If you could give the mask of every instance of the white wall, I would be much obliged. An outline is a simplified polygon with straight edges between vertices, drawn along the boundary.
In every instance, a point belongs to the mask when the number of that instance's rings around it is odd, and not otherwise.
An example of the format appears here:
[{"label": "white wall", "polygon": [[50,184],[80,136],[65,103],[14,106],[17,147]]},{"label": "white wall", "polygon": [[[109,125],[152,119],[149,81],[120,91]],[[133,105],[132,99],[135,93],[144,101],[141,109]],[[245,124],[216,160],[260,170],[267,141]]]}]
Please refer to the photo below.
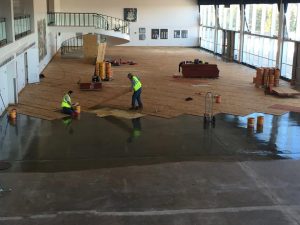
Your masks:
[{"label": "white wall", "polygon": [[[137,8],[138,12],[138,19],[136,23],[131,23],[131,42],[126,45],[139,46],[198,46],[198,28],[199,30],[198,21],[199,12],[198,11],[197,0],[111,0],[107,1],[101,0],[87,0],[85,1],[61,0],[61,12],[95,12],[123,19],[123,8]],[[160,39],[156,40],[151,40],[151,29],[169,29],[169,39],[165,40]],[[189,37],[186,39],[174,39],[174,30],[184,30],[189,30]],[[146,41],[139,41],[139,30],[140,26],[146,28]]]},{"label": "white wall", "polygon": [[[6,84],[0,82],[0,89],[4,90],[8,90],[8,95],[5,100],[5,104],[10,103],[14,103],[15,98],[13,89],[14,85],[14,78],[16,78],[18,87],[18,91],[21,91],[24,86],[24,82],[26,83],[25,75],[25,71],[21,62],[24,58],[24,53],[26,52],[30,55],[31,49],[38,49],[38,29],[37,22],[43,19],[47,19],[47,4],[46,0],[33,0],[34,16],[34,32],[31,34],[16,41],[5,46],[0,48],[0,64],[5,60],[11,57],[15,58],[5,65],[0,68],[0,79],[4,79],[7,80]],[[55,53],[56,33],[51,32],[47,26],[47,54],[43,60],[36,65],[30,65],[38,68],[38,73],[41,73],[50,61]],[[36,43],[30,49],[26,49],[33,44]],[[17,62],[19,58],[19,68]],[[0,115],[2,112],[1,107],[0,109]],[[30,67],[28,70],[32,71]],[[54,1],[59,2],[59,0]],[[35,61],[38,62],[38,60]]]}]

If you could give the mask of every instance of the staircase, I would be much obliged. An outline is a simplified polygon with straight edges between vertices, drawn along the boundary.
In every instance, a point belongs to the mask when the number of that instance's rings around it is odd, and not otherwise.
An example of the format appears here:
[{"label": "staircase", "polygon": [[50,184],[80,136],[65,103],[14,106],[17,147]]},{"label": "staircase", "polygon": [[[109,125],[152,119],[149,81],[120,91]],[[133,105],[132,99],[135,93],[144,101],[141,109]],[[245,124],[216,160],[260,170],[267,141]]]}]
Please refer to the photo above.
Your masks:
[{"label": "staircase", "polygon": [[[61,45],[61,56],[64,58],[83,58],[84,56],[83,48],[84,40],[83,42],[84,37],[83,36],[85,35],[78,35],[80,36],[73,37],[64,41]],[[97,40],[98,46],[100,43],[104,43],[106,40],[102,38],[102,36],[98,34],[94,34],[97,36]]]}]

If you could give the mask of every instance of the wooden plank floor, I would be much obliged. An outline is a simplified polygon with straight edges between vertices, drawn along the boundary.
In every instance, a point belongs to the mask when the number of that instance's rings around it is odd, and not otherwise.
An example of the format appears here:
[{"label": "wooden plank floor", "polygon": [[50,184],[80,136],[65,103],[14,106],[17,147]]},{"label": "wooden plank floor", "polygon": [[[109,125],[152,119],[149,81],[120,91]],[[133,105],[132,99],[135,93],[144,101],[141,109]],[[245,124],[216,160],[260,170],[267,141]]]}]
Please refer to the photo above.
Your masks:
[{"label": "wooden plank floor", "polygon": [[[138,62],[135,66],[125,65],[118,67],[113,67],[114,75],[113,81],[103,83],[103,90],[96,92],[88,92],[80,91],[77,83],[80,78],[82,82],[90,81],[95,67],[79,59],[61,59],[58,54],[47,67],[43,73],[45,77],[40,84],[28,85],[22,92],[19,98],[18,112],[41,118],[51,120],[64,117],[58,112],[62,96],[69,90],[74,90],[73,102],[79,102],[83,111],[87,111],[91,108],[104,107],[113,107],[123,109],[130,107],[131,95],[128,91],[130,84],[126,73],[131,72],[139,76],[143,84],[142,98],[144,103],[143,113],[158,116],[169,118],[183,114],[204,115],[204,98],[207,91],[222,95],[222,103],[213,105],[216,113],[227,113],[244,116],[254,112],[261,112],[278,115],[287,112],[283,110],[268,108],[275,104],[286,104],[300,107],[300,98],[293,98],[285,99],[269,95],[265,95],[263,90],[255,88],[252,82],[256,70],[234,63],[227,63],[206,52],[191,48],[169,47],[109,47],[106,53],[106,59],[119,59]],[[173,78],[174,74],[178,73],[178,63],[185,60],[192,60],[196,58],[211,63],[217,64],[220,71],[220,79],[193,79]],[[188,97],[192,97],[193,101],[184,101]]]}]

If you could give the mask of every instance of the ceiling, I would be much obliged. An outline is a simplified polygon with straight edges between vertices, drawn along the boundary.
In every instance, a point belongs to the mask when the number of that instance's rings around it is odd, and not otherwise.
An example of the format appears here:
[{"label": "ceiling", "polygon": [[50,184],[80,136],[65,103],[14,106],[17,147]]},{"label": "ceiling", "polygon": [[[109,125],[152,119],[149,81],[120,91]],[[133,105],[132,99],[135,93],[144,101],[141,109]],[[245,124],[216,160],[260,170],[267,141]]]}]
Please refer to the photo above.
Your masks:
[{"label": "ceiling", "polygon": [[[281,1],[275,0],[198,0],[198,4],[201,5],[221,5],[238,4],[276,4],[281,2]],[[300,3],[300,0],[282,0],[282,4],[283,3]]]}]

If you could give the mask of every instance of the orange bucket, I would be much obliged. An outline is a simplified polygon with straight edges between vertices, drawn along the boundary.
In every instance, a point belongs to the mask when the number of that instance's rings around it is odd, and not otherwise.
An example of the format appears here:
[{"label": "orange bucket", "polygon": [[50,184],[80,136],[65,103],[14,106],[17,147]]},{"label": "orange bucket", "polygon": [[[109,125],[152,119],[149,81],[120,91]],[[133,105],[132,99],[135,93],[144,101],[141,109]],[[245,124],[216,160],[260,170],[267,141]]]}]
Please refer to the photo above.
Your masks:
[{"label": "orange bucket", "polygon": [[248,117],[247,127],[250,128],[254,128],[255,124],[255,118],[251,118],[253,117],[249,118]]},{"label": "orange bucket", "polygon": [[9,117],[12,119],[16,119],[17,115],[17,113],[16,109],[12,109],[10,113],[9,112]]},{"label": "orange bucket", "polygon": [[100,62],[99,65],[99,75],[102,80],[104,80],[106,77],[106,73],[105,75],[106,71],[106,66],[105,62]]},{"label": "orange bucket", "polygon": [[216,95],[215,97],[216,99],[216,103],[221,103],[221,95]]},{"label": "orange bucket", "polygon": [[111,63],[107,62],[106,65],[106,75],[108,79],[111,79],[112,77],[112,67]]},{"label": "orange bucket", "polygon": [[75,108],[75,112],[78,114],[82,113],[81,112],[81,108],[78,104]]},{"label": "orange bucket", "polygon": [[257,119],[257,124],[258,128],[259,126],[263,126],[264,124],[264,116],[258,116]]},{"label": "orange bucket", "polygon": [[269,85],[274,85],[274,80],[275,82],[274,75],[273,74],[269,76]]},{"label": "orange bucket", "polygon": [[277,69],[275,69],[275,74],[274,72],[275,80],[280,78],[280,71],[277,67]]}]

